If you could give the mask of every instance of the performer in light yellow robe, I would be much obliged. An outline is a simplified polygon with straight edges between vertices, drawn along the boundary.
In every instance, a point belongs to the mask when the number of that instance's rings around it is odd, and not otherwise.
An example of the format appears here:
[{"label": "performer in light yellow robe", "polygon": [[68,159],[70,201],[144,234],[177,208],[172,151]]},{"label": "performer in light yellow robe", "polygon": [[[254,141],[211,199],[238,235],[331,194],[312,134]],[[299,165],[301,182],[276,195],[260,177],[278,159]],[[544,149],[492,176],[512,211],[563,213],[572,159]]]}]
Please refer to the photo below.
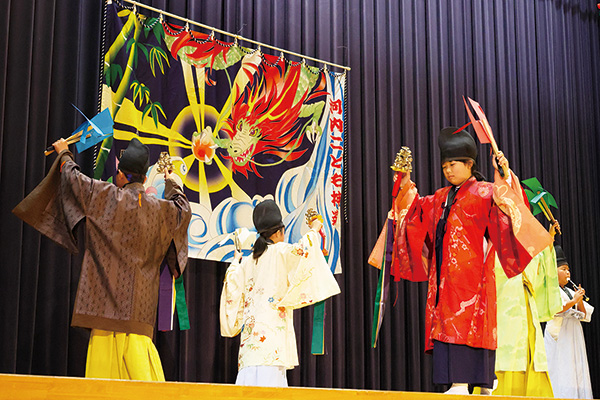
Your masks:
[{"label": "performer in light yellow robe", "polygon": [[550,320],[562,307],[557,282],[556,258],[553,246],[551,245],[533,258],[522,274],[509,279],[497,262],[495,267],[497,292],[498,348],[496,352],[496,374],[499,384],[492,394],[497,395],[554,397],[549,377],[543,334],[540,323]]}]

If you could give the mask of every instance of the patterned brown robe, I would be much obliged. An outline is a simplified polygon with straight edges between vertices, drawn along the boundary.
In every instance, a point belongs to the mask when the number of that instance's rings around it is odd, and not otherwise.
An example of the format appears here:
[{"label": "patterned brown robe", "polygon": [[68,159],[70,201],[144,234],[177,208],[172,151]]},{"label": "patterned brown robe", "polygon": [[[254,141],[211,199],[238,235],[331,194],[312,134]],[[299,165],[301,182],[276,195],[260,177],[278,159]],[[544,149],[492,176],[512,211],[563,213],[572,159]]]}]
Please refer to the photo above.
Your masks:
[{"label": "patterned brown robe", "polygon": [[191,216],[190,205],[182,190],[175,181],[165,180],[165,200],[146,195],[142,184],[132,183],[120,188],[111,183],[92,179],[81,173],[70,152],[64,150],[57,158],[47,176],[12,212],[20,218],[51,239],[74,253],[78,251],[76,239],[72,231],[81,220],[86,219],[85,250],[73,314],[72,326],[146,335],[152,339],[157,309],[160,264],[166,258],[173,276],[178,277],[183,271],[187,263],[187,230]]}]

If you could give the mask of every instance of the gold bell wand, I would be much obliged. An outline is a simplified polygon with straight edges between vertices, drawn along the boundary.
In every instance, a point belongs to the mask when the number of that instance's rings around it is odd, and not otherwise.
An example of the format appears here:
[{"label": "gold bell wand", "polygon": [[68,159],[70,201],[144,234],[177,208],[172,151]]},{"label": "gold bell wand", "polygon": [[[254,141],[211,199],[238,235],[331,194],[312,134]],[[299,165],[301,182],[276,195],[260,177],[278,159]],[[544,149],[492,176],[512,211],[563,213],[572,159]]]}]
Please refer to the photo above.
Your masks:
[{"label": "gold bell wand", "polygon": [[[412,171],[412,160],[413,162],[412,153],[409,147],[403,146],[398,152],[395,159],[393,164],[389,167],[396,172],[400,172],[403,174]],[[392,197],[396,198],[400,189],[400,185],[401,179],[396,179],[392,192]]]}]

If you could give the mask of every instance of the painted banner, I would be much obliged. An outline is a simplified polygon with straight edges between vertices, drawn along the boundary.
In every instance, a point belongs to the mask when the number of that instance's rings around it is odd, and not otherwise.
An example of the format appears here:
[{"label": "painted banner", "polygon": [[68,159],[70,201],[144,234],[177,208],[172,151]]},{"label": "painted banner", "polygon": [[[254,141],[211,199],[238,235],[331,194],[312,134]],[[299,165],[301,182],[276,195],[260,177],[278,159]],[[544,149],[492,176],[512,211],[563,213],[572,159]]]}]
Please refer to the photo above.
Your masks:
[{"label": "painted banner", "polygon": [[[325,243],[331,269],[340,272],[340,229],[345,125],[346,75],[311,67],[302,62],[296,63],[241,46],[236,42],[223,42],[209,35],[167,23],[158,18],[151,18],[111,3],[107,9],[104,63],[104,82],[102,86],[102,109],[108,108],[114,120],[114,136],[105,140],[97,151],[95,176],[107,178],[115,174],[118,162],[117,157],[131,138],[136,137],[150,148],[151,162],[145,191],[163,197],[164,182],[155,165],[161,152],[168,152],[172,159],[177,177],[192,205],[193,215],[189,230],[189,257],[221,261],[232,261],[235,246],[231,232],[244,227],[255,233],[251,215],[254,206],[265,198],[274,199],[281,208],[286,228],[286,241],[295,242],[306,232],[305,213],[311,207],[324,217]],[[251,252],[248,244],[243,253]]]}]

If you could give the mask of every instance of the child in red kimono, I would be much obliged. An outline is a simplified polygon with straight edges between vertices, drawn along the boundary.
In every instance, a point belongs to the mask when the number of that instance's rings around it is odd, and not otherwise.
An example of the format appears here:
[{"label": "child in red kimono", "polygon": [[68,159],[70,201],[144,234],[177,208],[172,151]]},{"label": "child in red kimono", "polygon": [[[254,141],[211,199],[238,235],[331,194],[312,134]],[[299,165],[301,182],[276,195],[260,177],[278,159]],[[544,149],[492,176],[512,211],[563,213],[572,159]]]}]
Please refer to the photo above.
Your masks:
[{"label": "child in red kimono", "polygon": [[[468,132],[449,127],[442,130],[439,139],[443,173],[451,185],[438,190],[432,195],[420,197],[414,184],[410,180],[410,173],[398,173],[394,179],[401,179],[399,192],[390,215],[395,221],[394,250],[392,262],[392,273],[396,280],[429,281],[426,310],[426,352],[433,353],[433,379],[436,384],[452,385],[448,393],[468,394],[468,384],[484,388],[482,394],[490,393],[494,379],[495,350],[497,346],[496,317],[496,290],[494,270],[494,251],[496,251],[507,275],[511,277],[521,272],[540,248],[521,242],[515,235],[519,231],[531,231],[531,222],[518,201],[523,199],[508,186],[512,183],[518,184],[518,180],[512,172],[505,180],[497,176],[497,184],[484,182],[476,167],[477,149],[474,140]],[[535,234],[548,235],[544,239],[548,244],[552,241],[543,227],[538,223],[540,231],[534,226]],[[508,170],[508,160],[499,152],[497,163]]]}]

